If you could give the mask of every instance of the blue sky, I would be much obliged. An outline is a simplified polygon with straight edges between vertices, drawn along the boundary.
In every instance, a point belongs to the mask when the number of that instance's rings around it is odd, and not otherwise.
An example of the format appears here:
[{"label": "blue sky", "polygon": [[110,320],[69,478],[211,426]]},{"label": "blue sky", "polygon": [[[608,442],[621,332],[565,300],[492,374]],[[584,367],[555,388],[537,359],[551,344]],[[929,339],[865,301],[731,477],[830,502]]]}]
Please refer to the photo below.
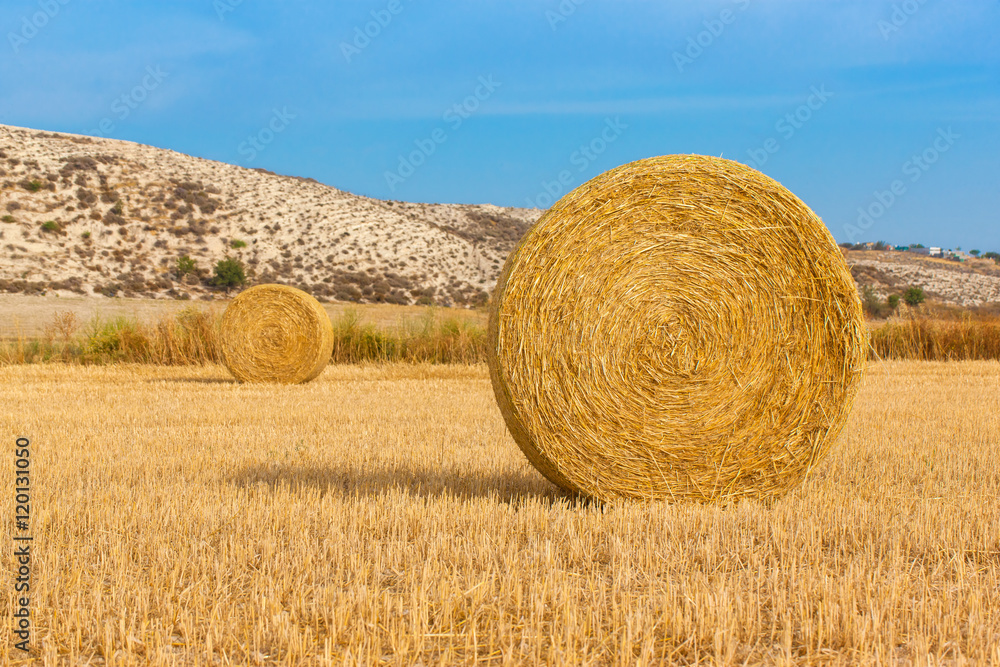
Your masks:
[{"label": "blue sky", "polygon": [[0,123],[126,139],[225,162],[304,176],[362,195],[410,201],[540,205],[614,166],[653,155],[697,153],[728,157],[754,166],[788,186],[821,216],[838,240],[876,240],[1000,251],[1000,3],[995,0],[854,1],[728,0],[681,4],[647,0],[373,0],[342,2],[191,0],[171,2],[96,0],[5,0],[0,6]]}]

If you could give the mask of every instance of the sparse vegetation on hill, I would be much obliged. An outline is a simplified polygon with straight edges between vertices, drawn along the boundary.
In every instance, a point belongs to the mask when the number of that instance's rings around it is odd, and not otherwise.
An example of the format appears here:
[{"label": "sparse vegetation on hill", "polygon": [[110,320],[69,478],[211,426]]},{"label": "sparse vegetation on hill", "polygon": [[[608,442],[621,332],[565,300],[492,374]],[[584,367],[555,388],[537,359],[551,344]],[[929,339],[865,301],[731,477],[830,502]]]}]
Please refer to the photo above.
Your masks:
[{"label": "sparse vegetation on hill", "polygon": [[[475,307],[486,302],[509,252],[542,212],[485,205],[441,205],[372,200],[347,193],[306,178],[285,177],[260,169],[246,169],[118,140],[83,137],[5,127],[0,132],[0,184],[4,202],[3,252],[0,256],[0,291],[34,294],[73,293],[102,296],[212,300],[227,289],[216,284],[212,269],[233,250],[244,264],[246,285],[274,282],[300,287],[322,301]],[[842,244],[860,289],[869,285],[881,303],[909,287],[922,287],[929,301],[971,306],[1000,300],[1000,254],[987,251],[962,263],[925,258],[882,241],[870,244]],[[201,268],[178,270],[177,258],[184,255]],[[42,228],[50,220],[60,228]]]},{"label": "sparse vegetation on hill", "polygon": [[[280,176],[261,169],[246,169],[118,140],[78,137],[6,127],[0,133],[0,186],[12,226],[3,230],[8,253],[0,256],[0,276],[7,289],[50,294],[66,279],[77,279],[84,294],[182,299],[214,299],[222,290],[211,270],[233,250],[244,264],[246,284],[277,282],[303,288],[322,301],[341,300],[357,303],[426,304],[469,307],[484,303],[508,252],[540,212],[490,206],[438,205],[380,201],[352,195],[309,179]],[[203,269],[177,270],[176,257],[186,256]],[[56,220],[66,235],[51,230],[38,230],[47,220]],[[30,269],[30,281],[21,275]]]}]

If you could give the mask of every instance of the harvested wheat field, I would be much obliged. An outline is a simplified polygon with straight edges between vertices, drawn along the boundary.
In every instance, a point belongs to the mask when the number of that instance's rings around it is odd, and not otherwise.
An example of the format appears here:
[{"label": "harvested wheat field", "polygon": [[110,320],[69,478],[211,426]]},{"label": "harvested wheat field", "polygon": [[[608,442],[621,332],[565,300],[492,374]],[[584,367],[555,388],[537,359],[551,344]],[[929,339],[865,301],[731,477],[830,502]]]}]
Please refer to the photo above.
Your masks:
[{"label": "harvested wheat field", "polygon": [[[5,584],[0,639],[8,664],[248,664],[531,665],[732,664],[980,664],[1000,661],[1000,362],[889,362],[871,366],[842,437],[803,485],[770,506],[748,499],[730,507],[621,501],[601,506],[567,499],[530,466],[505,429],[484,366],[331,366],[309,385],[238,385],[222,367],[32,365],[0,367],[0,419],[10,453],[16,435],[30,436],[34,453],[32,598],[34,651],[28,659],[11,647],[12,587]],[[0,498],[3,517],[14,516],[10,485]],[[0,560],[4,572],[14,569],[12,549],[4,548]],[[3,520],[2,543],[11,545],[11,521]]]}]

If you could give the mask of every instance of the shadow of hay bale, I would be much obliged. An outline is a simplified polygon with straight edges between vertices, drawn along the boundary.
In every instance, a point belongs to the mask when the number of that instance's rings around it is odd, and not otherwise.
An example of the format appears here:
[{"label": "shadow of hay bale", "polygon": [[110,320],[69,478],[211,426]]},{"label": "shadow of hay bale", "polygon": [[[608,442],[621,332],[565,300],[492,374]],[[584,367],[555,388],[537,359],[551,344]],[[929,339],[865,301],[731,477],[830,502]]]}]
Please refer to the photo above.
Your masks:
[{"label": "shadow of hay bale", "polygon": [[186,383],[209,384],[216,384],[239,385],[239,381],[233,378],[203,378],[181,377],[170,377],[166,378],[150,378],[145,381],[149,383],[167,383],[171,382]]},{"label": "shadow of hay bale", "polygon": [[519,471],[464,474],[455,471],[441,470],[409,464],[375,464],[359,470],[333,464],[323,466],[275,463],[247,465],[225,478],[227,482],[241,488],[264,484],[274,490],[284,487],[319,489],[323,494],[334,493],[346,497],[352,496],[375,497],[396,491],[401,491],[413,497],[428,498],[446,496],[462,500],[489,498],[507,504],[533,499],[554,504],[563,500],[572,504],[591,505],[590,501],[565,492],[549,483],[537,474]]}]

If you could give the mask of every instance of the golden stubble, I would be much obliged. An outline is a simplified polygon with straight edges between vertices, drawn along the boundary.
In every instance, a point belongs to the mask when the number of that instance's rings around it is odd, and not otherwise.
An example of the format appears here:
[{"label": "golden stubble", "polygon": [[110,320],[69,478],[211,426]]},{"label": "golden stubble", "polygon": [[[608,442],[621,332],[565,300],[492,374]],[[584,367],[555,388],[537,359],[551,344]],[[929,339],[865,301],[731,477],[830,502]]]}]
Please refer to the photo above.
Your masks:
[{"label": "golden stubble", "polygon": [[[568,499],[531,467],[506,431],[484,366],[332,366],[308,385],[240,385],[221,367],[29,365],[0,368],[0,426],[11,447],[17,434],[31,437],[34,461],[32,605],[35,651],[27,658],[12,648],[13,585],[4,577],[0,637],[4,664],[200,665],[205,664],[754,664],[928,664],[1000,661],[1000,472],[1000,363],[889,363],[872,365],[840,441],[800,487],[771,505],[747,499],[729,507],[622,501],[601,506]],[[13,518],[14,489],[0,490],[0,516]],[[1,571],[13,571],[12,548],[0,552]],[[10,546],[12,525],[3,520],[0,539]]]}]

